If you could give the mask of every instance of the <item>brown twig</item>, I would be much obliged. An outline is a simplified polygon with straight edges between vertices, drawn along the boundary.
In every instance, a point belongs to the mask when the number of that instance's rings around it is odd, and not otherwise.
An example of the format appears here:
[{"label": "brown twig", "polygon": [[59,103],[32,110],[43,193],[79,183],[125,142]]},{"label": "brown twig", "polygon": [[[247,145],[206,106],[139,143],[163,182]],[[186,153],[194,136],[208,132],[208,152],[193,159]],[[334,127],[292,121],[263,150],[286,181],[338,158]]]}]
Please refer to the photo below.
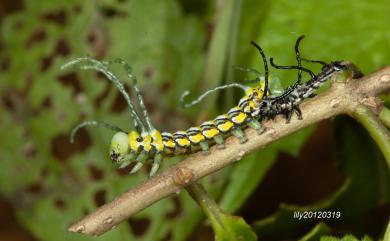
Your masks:
[{"label": "brown twig", "polygon": [[330,89],[317,97],[304,102],[301,107],[303,114],[303,120],[292,119],[290,123],[286,124],[284,119],[278,118],[264,122],[267,131],[261,135],[249,128],[244,130],[249,140],[244,144],[240,144],[236,138],[232,137],[225,141],[226,148],[222,150],[212,147],[208,156],[197,152],[176,165],[169,168],[154,178],[149,179],[116,198],[111,202],[101,207],[81,220],[71,225],[68,230],[72,232],[78,232],[91,235],[100,235],[111,229],[124,220],[161,199],[175,193],[185,186],[230,164],[241,160],[243,156],[274,141],[317,122],[342,114],[352,115],[358,106],[363,105],[380,108],[379,106],[370,106],[371,99],[375,99],[378,94],[390,88],[390,66],[362,78],[340,83],[334,82]]}]

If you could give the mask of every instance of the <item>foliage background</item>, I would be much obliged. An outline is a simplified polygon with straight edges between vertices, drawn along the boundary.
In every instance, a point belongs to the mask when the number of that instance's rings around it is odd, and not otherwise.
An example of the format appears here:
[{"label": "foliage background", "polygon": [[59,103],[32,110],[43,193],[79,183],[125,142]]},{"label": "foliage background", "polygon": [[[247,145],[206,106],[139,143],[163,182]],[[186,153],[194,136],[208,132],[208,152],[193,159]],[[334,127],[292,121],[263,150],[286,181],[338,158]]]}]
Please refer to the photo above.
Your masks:
[{"label": "foliage background", "polygon": [[[387,18],[390,6],[385,0],[363,1],[324,1],[252,0],[222,1],[169,0],[163,1],[141,0],[61,1],[6,0],[0,3],[1,36],[0,41],[0,137],[0,196],[2,200],[0,236],[2,240],[214,240],[212,232],[199,209],[185,192],[159,202],[99,238],[83,236],[66,232],[66,227],[72,222],[145,179],[147,169],[129,177],[126,170],[118,171],[108,160],[107,151],[112,132],[92,128],[79,133],[73,146],[68,141],[68,134],[72,127],[84,119],[101,119],[125,128],[131,128],[124,101],[109,82],[95,73],[72,70],[60,71],[60,66],[73,58],[88,55],[102,59],[120,57],[129,61],[136,72],[155,125],[162,130],[172,131],[189,127],[226,110],[240,94],[230,91],[209,98],[199,106],[187,110],[179,109],[178,98],[186,88],[195,96],[205,90],[221,84],[247,78],[244,74],[232,70],[233,65],[254,67],[263,71],[257,53],[248,43],[253,39],[262,46],[268,57],[273,56],[279,64],[294,63],[293,44],[300,33],[307,35],[301,46],[304,56],[328,61],[342,59],[351,60],[367,74],[390,63],[390,35]],[[202,182],[225,210],[242,216],[252,225],[260,240],[315,240],[318,234],[342,235],[350,233],[360,238],[367,234],[376,240],[382,236],[390,214],[390,177],[383,158],[364,130],[349,117],[340,117],[292,135],[248,156],[242,161],[206,178]],[[337,210],[342,212],[342,219],[300,221],[292,219],[292,210]],[[282,80],[281,85],[286,86],[294,81],[296,72],[271,70],[272,74]],[[164,165],[169,166],[176,162],[178,158],[165,161]]]}]

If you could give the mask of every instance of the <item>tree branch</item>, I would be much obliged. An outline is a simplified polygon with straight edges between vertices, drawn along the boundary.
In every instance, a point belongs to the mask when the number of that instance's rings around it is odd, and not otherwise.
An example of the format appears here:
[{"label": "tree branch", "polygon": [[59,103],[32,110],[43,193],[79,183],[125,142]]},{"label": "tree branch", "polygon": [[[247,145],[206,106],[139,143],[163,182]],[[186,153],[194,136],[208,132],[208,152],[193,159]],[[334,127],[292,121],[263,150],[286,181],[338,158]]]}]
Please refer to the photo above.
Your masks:
[{"label": "tree branch", "polygon": [[184,160],[142,183],[126,192],[69,227],[68,231],[94,235],[100,235],[111,229],[124,220],[161,199],[175,193],[185,186],[230,164],[241,160],[243,156],[274,141],[322,120],[330,118],[340,114],[348,114],[352,116],[358,106],[365,105],[372,107],[381,108],[378,106],[372,106],[372,98],[378,103],[376,95],[390,88],[390,66],[389,66],[360,79],[349,79],[345,82],[334,82],[329,89],[317,97],[306,101],[301,105],[303,120],[292,119],[290,123],[286,124],[284,119],[278,117],[274,120],[265,121],[264,124],[267,129],[265,133],[258,135],[253,129],[247,128],[245,132],[249,140],[244,144],[240,144],[238,139],[233,137],[228,138],[225,143],[226,148],[222,150],[218,149],[214,146],[210,149],[210,154],[206,155],[200,152],[192,155]]}]

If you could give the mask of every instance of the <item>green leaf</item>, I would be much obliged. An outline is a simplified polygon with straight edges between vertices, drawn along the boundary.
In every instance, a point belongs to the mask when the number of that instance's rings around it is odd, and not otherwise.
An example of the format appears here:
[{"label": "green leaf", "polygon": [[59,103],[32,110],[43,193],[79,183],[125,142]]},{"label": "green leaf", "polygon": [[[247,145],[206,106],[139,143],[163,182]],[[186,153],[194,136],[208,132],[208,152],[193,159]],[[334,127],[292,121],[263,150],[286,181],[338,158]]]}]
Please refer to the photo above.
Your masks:
[{"label": "green leaf", "polygon": [[216,241],[252,240],[258,240],[255,234],[247,223],[241,217],[233,216],[221,210],[219,207],[206,191],[201,185],[197,183],[193,183],[186,188],[190,194],[192,198],[196,201],[207,217],[211,223],[215,236]]},{"label": "green leaf", "polygon": [[227,241],[246,240],[250,241],[257,240],[256,234],[252,230],[250,226],[245,222],[243,218],[226,214],[221,212],[220,214],[220,223],[217,225],[213,225],[216,238],[214,239],[217,241]]},{"label": "green leaf", "polygon": [[[228,1],[222,4],[218,10],[218,20],[216,24],[212,39],[211,40],[205,64],[205,70],[204,77],[202,81],[203,85],[208,87],[206,89],[212,88],[219,85],[221,82],[223,75],[224,68],[229,55],[231,44],[237,36],[233,35],[234,31],[230,31],[235,19],[233,18],[238,14],[239,8],[241,0],[236,0],[232,1]],[[201,104],[205,109],[212,103],[216,103],[216,95],[212,95],[208,100]]]},{"label": "green leaf", "polygon": [[387,225],[387,226],[383,239],[384,241],[389,240],[390,240],[390,220]]},{"label": "green leaf", "polygon": [[361,239],[357,239],[355,236],[351,235],[345,235],[344,237],[340,238],[333,237],[331,236],[327,236],[321,237],[320,241],[373,241],[369,236],[365,236]]},{"label": "green leaf", "polygon": [[306,235],[299,239],[299,241],[315,241],[319,240],[320,237],[330,233],[331,229],[325,224],[321,222],[320,222],[306,234]]}]

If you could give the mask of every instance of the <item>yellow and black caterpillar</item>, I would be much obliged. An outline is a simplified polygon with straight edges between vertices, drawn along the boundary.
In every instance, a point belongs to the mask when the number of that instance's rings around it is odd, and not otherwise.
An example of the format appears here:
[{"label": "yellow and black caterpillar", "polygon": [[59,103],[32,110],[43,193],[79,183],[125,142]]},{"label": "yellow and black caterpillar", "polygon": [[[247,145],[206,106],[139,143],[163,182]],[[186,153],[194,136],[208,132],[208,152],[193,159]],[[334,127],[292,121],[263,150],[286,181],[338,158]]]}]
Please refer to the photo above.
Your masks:
[{"label": "yellow and black caterpillar", "polygon": [[[71,141],[78,129],[90,125],[100,125],[116,131],[111,141],[109,154],[112,161],[118,163],[121,168],[127,166],[132,162],[137,162],[130,172],[133,173],[139,170],[147,160],[153,159],[150,173],[151,177],[156,173],[164,157],[193,153],[201,150],[207,153],[210,145],[216,144],[223,148],[224,138],[234,134],[243,144],[247,139],[242,129],[248,126],[257,130],[260,135],[264,130],[261,124],[261,120],[274,117],[279,114],[284,114],[288,121],[294,111],[301,119],[301,113],[298,106],[303,99],[311,96],[315,90],[330,76],[344,68],[328,68],[335,66],[334,61],[330,65],[325,64],[323,70],[318,76],[301,66],[301,61],[298,48],[299,43],[303,36],[297,39],[295,47],[298,66],[278,66],[271,62],[274,67],[284,69],[298,69],[298,81],[279,96],[268,96],[268,70],[267,61],[261,48],[253,42],[251,43],[258,49],[263,61],[265,70],[264,85],[259,81],[258,85],[254,87],[245,86],[236,83],[218,87],[208,92],[227,87],[239,87],[245,90],[245,94],[240,100],[237,106],[233,107],[225,114],[218,116],[214,119],[203,123],[197,127],[192,127],[184,131],[178,131],[174,133],[160,132],[153,127],[141,94],[137,86],[137,81],[130,66],[120,58],[113,61],[99,61],[88,57],[76,59],[63,66],[65,67],[83,62],[81,69],[94,69],[104,74],[118,89],[122,94],[127,102],[135,130],[128,132],[122,130],[118,127],[99,121],[86,121],[73,128],[71,135]],[[142,113],[143,121],[136,111],[131,100],[122,83],[107,67],[113,63],[118,63],[123,65],[135,91]],[[312,79],[301,85],[301,71],[309,73]]]},{"label": "yellow and black caterpillar", "polygon": [[[132,74],[131,68],[127,63],[120,59],[107,62],[103,62],[87,57],[74,60],[63,66],[63,68],[82,62],[85,63],[79,67],[85,69],[94,69],[100,71],[111,81],[112,81],[125,98],[128,105],[135,130],[128,132],[123,131],[118,127],[99,121],[86,121],[80,124],[73,129],[71,135],[71,141],[78,130],[84,126],[93,125],[99,125],[117,131],[113,136],[110,147],[110,158],[112,161],[120,164],[120,168],[127,166],[133,161],[138,162],[131,171],[131,174],[139,170],[148,159],[153,159],[153,164],[149,175],[153,176],[157,171],[164,156],[170,156],[193,153],[201,150],[207,152],[210,145],[216,144],[223,148],[224,139],[228,136],[233,135],[239,138],[242,143],[246,141],[246,137],[242,130],[246,125],[258,130],[259,134],[263,130],[259,122],[250,116],[254,108],[254,99],[262,98],[264,93],[263,90],[264,86],[249,87],[235,83],[234,87],[239,87],[245,90],[245,96],[240,99],[238,106],[232,108],[225,114],[217,116],[215,119],[202,123],[199,127],[192,127],[184,131],[178,131],[174,133],[160,132],[153,127],[146,109],[140,92],[137,86],[137,80]],[[112,63],[118,63],[123,65],[135,91],[146,125],[144,123],[136,111],[133,104],[122,83],[107,67]],[[261,52],[264,61],[266,61],[263,53]]]}]

